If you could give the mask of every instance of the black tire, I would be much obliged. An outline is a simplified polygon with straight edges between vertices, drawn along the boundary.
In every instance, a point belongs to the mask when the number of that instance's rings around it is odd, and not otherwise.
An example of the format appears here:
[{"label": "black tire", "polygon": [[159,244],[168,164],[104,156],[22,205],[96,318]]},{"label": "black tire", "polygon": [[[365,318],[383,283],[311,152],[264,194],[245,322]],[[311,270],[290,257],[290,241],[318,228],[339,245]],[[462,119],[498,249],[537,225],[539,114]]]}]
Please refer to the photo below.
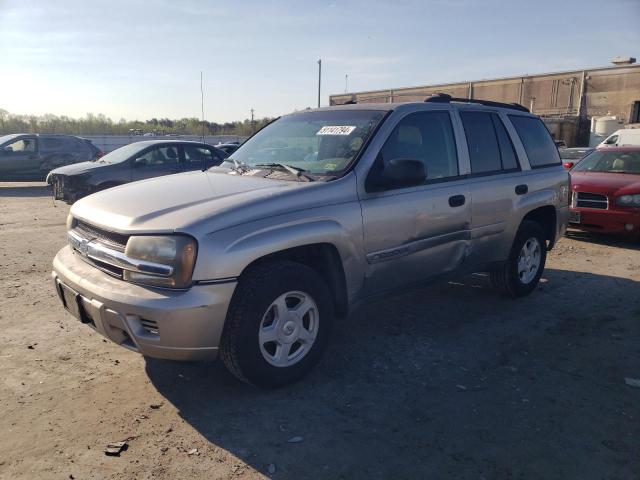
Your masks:
[{"label": "black tire", "polygon": [[[334,306],[329,288],[317,272],[308,266],[291,261],[275,261],[262,264],[252,268],[243,274],[235,291],[227,315],[220,348],[220,355],[227,369],[240,380],[264,388],[276,388],[296,381],[314,367],[319,360],[327,344],[334,315]],[[314,341],[306,355],[293,365],[284,367],[277,367],[267,362],[260,350],[259,331],[262,319],[270,305],[280,296],[291,291],[302,291],[311,296],[315,302],[319,313],[318,330]]]},{"label": "black tire", "polygon": [[[546,241],[544,231],[541,225],[534,221],[524,220],[517,233],[508,259],[500,269],[490,272],[490,279],[493,286],[505,294],[512,297],[519,297],[527,295],[535,289],[543,273],[546,261]],[[524,245],[530,238],[536,238],[540,245],[540,264],[537,272],[533,279],[527,283],[523,283],[518,273],[518,260],[522,249]]]}]

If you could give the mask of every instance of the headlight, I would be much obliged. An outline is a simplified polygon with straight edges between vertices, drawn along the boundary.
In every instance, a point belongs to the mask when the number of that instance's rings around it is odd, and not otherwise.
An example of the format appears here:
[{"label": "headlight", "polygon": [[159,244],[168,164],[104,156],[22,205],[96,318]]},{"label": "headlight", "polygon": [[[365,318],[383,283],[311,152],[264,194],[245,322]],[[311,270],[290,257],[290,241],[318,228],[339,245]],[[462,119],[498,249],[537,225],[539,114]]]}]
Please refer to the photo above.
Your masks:
[{"label": "headlight", "polygon": [[632,195],[623,195],[617,198],[616,202],[618,205],[625,206],[640,206],[640,194],[636,194]]},{"label": "headlight", "polygon": [[[124,280],[147,285],[174,288],[186,288],[190,286],[197,252],[197,244],[194,238],[183,235],[169,235],[165,236],[131,236],[128,240],[125,250],[125,256],[131,259],[142,261],[140,270],[150,270],[155,265],[169,268],[170,274],[143,273],[139,271],[125,269],[123,273]],[[149,266],[143,263],[148,262]]]}]

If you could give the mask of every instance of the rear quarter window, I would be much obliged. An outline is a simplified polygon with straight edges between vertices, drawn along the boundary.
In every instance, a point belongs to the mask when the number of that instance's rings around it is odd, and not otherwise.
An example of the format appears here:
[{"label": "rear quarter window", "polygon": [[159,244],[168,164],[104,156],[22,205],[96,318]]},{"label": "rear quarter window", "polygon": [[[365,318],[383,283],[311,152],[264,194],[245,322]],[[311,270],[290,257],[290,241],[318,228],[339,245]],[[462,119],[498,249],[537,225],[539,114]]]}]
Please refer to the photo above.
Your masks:
[{"label": "rear quarter window", "polygon": [[558,150],[550,134],[540,118],[515,115],[509,115],[509,118],[522,142],[532,168],[543,167],[562,164],[561,162]]}]

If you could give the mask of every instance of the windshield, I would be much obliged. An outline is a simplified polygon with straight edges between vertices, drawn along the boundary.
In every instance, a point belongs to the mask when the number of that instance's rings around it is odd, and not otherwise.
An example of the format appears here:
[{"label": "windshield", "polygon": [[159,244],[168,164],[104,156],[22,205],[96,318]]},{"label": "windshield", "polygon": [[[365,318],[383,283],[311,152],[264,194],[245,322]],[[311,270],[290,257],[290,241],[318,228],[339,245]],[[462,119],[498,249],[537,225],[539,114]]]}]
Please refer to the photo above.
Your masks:
[{"label": "windshield", "polygon": [[312,174],[336,174],[346,169],[356,156],[386,112],[382,111],[352,110],[303,112],[280,118],[263,129],[251,138],[232,154],[231,159],[249,166],[276,164],[285,164]]},{"label": "windshield", "polygon": [[19,136],[15,134],[12,134],[8,135],[0,136],[0,145],[2,145],[7,142],[18,137]]},{"label": "windshield", "polygon": [[128,145],[121,147],[105,155],[98,160],[100,162],[111,163],[113,164],[122,162],[130,158],[137,153],[149,146],[146,144],[141,145],[140,143],[133,143]]},{"label": "windshield", "polygon": [[572,169],[572,171],[593,172],[626,173],[640,174],[640,151],[618,151],[614,152],[604,151],[596,151],[586,157]]}]

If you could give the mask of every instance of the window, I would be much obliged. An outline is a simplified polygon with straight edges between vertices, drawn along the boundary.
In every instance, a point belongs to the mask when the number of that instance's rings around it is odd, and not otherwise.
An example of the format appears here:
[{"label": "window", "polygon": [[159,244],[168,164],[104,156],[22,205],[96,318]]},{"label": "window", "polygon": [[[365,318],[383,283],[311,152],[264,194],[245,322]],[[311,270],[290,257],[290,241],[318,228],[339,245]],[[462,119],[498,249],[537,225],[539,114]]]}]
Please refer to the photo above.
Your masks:
[{"label": "window", "polygon": [[41,137],[40,142],[40,148],[42,153],[48,153],[59,152],[62,148],[62,143],[60,139],[51,137],[49,138],[45,137]]},{"label": "window", "polygon": [[408,115],[397,125],[383,147],[377,160],[372,169],[372,174],[379,172],[393,159],[410,159],[422,161],[424,163],[428,181],[458,176],[458,162],[454,135],[449,112],[420,112]]},{"label": "window", "polygon": [[18,153],[26,152],[27,153],[32,153],[36,151],[36,138],[22,138],[10,143],[4,147],[5,151],[9,152]]},{"label": "window", "polygon": [[209,166],[219,163],[215,161],[217,158],[209,148],[202,147],[198,146],[188,145],[184,146],[185,163],[189,164],[198,163],[196,164],[204,166],[205,164]]},{"label": "window", "polygon": [[613,145],[617,144],[619,137],[618,135],[613,135],[609,137],[604,141],[604,144],[609,145]]},{"label": "window", "polygon": [[518,169],[518,163],[513,145],[501,120],[497,114],[487,112],[467,111],[460,113],[465,132],[470,157],[472,174],[483,174],[504,171],[512,171]]},{"label": "window", "polygon": [[136,157],[136,162],[149,166],[166,165],[177,164],[178,160],[177,147],[171,146],[165,146],[163,147],[155,148],[146,152],[146,153],[140,156]]},{"label": "window", "polygon": [[631,114],[629,123],[640,123],[640,101],[634,101],[632,105]]},{"label": "window", "polygon": [[477,174],[501,171],[501,165],[500,152],[496,135],[491,117],[491,114],[483,112],[460,112],[467,142],[471,164],[471,170],[472,174]]},{"label": "window", "polygon": [[613,152],[605,150],[597,150],[586,157],[575,166],[572,171],[581,172],[594,172],[617,173],[640,174],[640,152],[630,151],[615,151]]},{"label": "window", "polygon": [[312,112],[301,112],[284,116],[268,125],[249,139],[233,154],[232,158],[251,167],[274,163],[281,163],[304,169],[310,174],[335,176],[343,174],[355,159],[364,146],[367,140],[386,112],[374,110],[327,110]]},{"label": "window", "polygon": [[516,115],[508,115],[517,132],[522,142],[532,168],[556,165],[561,163],[558,151],[547,129],[539,118]]},{"label": "window", "polygon": [[491,115],[500,149],[502,168],[504,170],[514,170],[519,169],[519,165],[514,147],[503,123],[499,116],[495,114]]}]

